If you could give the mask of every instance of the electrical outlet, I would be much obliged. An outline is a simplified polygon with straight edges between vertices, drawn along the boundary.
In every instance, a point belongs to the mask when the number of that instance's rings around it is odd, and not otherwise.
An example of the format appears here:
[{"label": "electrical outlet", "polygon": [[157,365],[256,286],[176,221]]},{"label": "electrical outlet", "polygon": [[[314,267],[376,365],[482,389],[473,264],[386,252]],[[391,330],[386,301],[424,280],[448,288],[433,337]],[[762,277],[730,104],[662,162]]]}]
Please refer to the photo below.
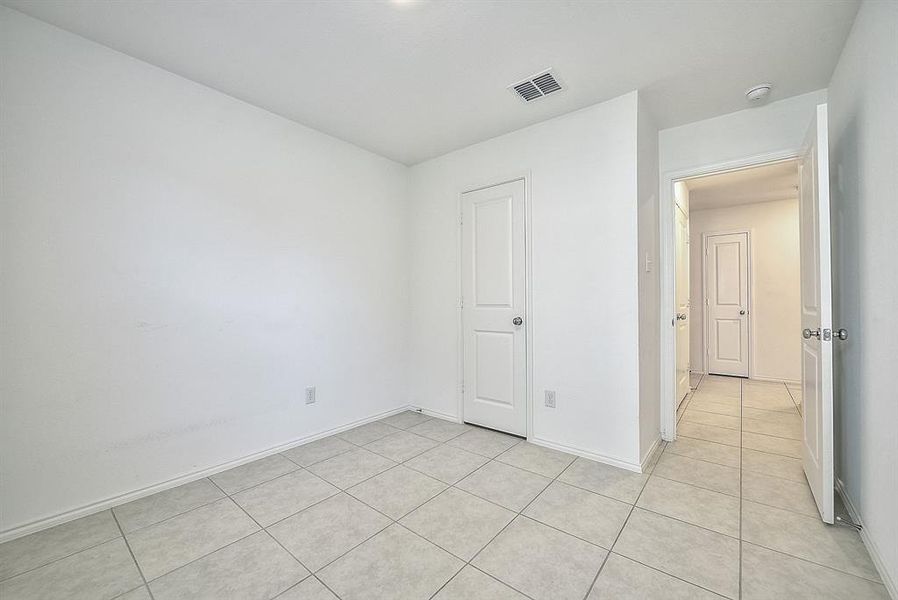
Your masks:
[{"label": "electrical outlet", "polygon": [[546,407],[552,408],[556,408],[556,400],[555,391],[549,390],[545,390],[545,401],[544,403]]},{"label": "electrical outlet", "polygon": [[305,404],[314,404],[316,401],[316,387],[307,387],[305,390]]}]

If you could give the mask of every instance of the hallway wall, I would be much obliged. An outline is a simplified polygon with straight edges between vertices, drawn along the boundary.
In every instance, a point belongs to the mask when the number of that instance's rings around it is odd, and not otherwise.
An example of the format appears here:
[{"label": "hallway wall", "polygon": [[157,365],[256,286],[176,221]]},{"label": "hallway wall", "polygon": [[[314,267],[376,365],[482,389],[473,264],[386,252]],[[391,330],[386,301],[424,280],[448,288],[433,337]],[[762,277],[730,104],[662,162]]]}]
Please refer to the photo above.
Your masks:
[{"label": "hallway wall", "polygon": [[898,222],[898,35],[898,2],[867,2],[863,4],[831,81],[829,108],[834,275],[834,326],[848,328],[849,339],[836,345],[837,476],[864,526],[863,534],[872,554],[881,560],[880,569],[894,597],[898,597],[898,515],[895,508],[898,497],[898,436],[894,435],[898,417],[895,365],[898,354],[898,337],[895,333],[896,308],[898,304],[898,270],[894,263],[898,248],[895,226]]}]

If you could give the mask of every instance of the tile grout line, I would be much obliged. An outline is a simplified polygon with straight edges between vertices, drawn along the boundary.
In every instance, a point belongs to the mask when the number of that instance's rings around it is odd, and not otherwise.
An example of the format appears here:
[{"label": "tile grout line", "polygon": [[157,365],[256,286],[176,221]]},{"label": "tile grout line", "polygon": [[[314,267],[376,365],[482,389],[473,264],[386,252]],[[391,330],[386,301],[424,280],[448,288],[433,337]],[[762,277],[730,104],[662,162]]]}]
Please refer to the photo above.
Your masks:
[{"label": "tile grout line", "polygon": [[150,589],[146,578],[141,567],[138,562],[135,555],[121,526],[115,513],[110,508],[110,513],[119,530],[120,533],[123,540],[143,582],[144,587],[146,588],[151,600],[154,600],[154,595]]}]

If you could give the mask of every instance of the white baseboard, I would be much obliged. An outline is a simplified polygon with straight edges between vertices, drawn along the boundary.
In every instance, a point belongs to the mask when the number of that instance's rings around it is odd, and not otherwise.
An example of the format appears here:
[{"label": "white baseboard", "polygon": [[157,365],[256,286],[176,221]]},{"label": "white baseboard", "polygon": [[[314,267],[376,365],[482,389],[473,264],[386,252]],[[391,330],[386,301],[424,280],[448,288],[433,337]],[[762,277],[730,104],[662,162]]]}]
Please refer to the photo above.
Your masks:
[{"label": "white baseboard", "polygon": [[774,377],[770,377],[762,375],[755,374],[750,377],[751,380],[760,381],[780,383],[798,385],[802,384],[800,380],[785,379]]},{"label": "white baseboard", "polygon": [[841,479],[836,477],[836,489],[842,498],[844,503],[853,522],[861,526],[860,536],[867,550],[890,597],[894,600],[898,600],[898,587],[887,570],[881,554],[877,545],[870,537],[859,512],[848,493]]},{"label": "white baseboard", "polygon": [[455,423],[461,423],[462,421],[458,416],[431,410],[419,407],[413,407],[414,410],[417,410],[426,415]]},{"label": "white baseboard", "polygon": [[642,467],[639,463],[634,463],[615,457],[606,456],[589,451],[534,437],[527,440],[531,443],[589,459],[598,462],[621,468],[638,473],[642,473]]},{"label": "white baseboard", "polygon": [[83,517],[93,514],[218,473],[328,436],[414,408],[407,405],[324,431],[293,440],[289,442],[230,461],[196,471],[156,484],[126,493],[106,498],[84,506],[8,529],[0,531],[0,543],[8,541]]},{"label": "white baseboard", "polygon": [[641,471],[639,472],[645,473],[648,467],[648,464],[654,455],[662,441],[660,434],[655,440],[646,454],[642,459],[640,465]]}]

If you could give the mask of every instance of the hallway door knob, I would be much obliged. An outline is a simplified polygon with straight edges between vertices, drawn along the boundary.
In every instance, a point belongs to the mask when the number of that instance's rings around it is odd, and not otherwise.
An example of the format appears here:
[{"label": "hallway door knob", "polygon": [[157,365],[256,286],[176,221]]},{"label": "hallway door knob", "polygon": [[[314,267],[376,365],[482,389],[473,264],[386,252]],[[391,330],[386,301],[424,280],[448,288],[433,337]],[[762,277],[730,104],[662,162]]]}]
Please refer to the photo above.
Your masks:
[{"label": "hallway door knob", "polygon": [[515,326],[519,326],[522,325],[523,321],[523,320],[520,316],[513,318],[513,321],[512,321]]},{"label": "hallway door knob", "polygon": [[811,337],[815,337],[820,338],[820,332],[819,328],[815,330],[812,330],[808,328],[805,328],[802,333],[804,339],[810,339]]},{"label": "hallway door knob", "polygon": [[740,316],[741,315],[745,315],[746,313],[747,312],[743,309],[739,311]]}]

